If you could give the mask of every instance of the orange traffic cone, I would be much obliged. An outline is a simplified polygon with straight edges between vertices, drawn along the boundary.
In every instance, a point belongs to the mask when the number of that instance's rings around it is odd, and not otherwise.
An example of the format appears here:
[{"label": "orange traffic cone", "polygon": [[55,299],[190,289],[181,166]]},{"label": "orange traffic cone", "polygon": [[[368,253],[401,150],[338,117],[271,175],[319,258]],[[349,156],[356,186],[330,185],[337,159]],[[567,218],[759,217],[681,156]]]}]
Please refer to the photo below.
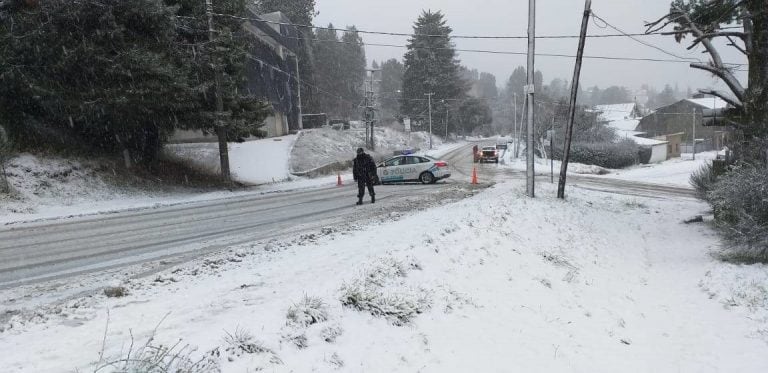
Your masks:
[{"label": "orange traffic cone", "polygon": [[342,180],[340,174],[341,173],[337,173],[337,186],[343,186]]},{"label": "orange traffic cone", "polygon": [[471,184],[478,184],[478,181],[476,167],[473,167],[472,175]]}]

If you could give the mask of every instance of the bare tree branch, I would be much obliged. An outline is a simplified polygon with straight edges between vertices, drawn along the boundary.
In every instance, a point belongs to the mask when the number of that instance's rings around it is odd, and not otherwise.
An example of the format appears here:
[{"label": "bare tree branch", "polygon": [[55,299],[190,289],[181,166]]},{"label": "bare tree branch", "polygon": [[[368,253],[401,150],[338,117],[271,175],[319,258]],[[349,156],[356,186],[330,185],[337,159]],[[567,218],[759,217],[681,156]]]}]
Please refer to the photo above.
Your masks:
[{"label": "bare tree branch", "polygon": [[699,89],[698,92],[704,94],[712,95],[720,98],[726,102],[730,105],[736,108],[741,108],[744,106],[739,102],[738,102],[724,93],[716,90],[706,89]]},{"label": "bare tree branch", "polygon": [[711,39],[717,37],[740,37],[743,41],[746,37],[746,34],[743,32],[729,31],[731,32],[725,31],[720,31],[718,32],[706,33],[698,37],[692,42],[697,43],[703,39]]},{"label": "bare tree branch", "polygon": [[734,47],[735,48],[742,53],[747,56],[749,55],[745,48],[740,47],[738,44],[735,43],[737,42],[730,37],[727,37],[727,39],[731,42],[727,45]]},{"label": "bare tree branch", "polygon": [[720,66],[697,63],[691,63],[690,66],[692,68],[704,70],[709,72],[723,80],[731,90],[739,101],[743,101],[745,90],[741,84],[730,71],[722,65],[722,61],[720,61]]}]

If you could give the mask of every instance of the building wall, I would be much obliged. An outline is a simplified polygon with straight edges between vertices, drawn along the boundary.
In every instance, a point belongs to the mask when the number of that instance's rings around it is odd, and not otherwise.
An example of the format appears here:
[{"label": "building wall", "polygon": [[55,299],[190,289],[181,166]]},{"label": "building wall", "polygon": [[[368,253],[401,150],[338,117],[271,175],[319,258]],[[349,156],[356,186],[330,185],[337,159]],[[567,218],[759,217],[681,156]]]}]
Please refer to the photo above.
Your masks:
[{"label": "building wall", "polygon": [[288,119],[283,113],[275,112],[272,116],[268,117],[265,121],[263,129],[267,132],[267,137],[274,137],[283,136],[287,135],[289,131]]},{"label": "building wall", "polygon": [[668,159],[668,144],[661,143],[663,144],[659,144],[651,146],[652,152],[651,157],[648,163],[657,163],[662,162]]},{"label": "building wall", "polygon": [[723,135],[717,133],[728,133],[727,127],[706,127],[702,125],[702,107],[686,100],[683,100],[676,103],[656,110],[656,112],[642,118],[638,126],[637,131],[644,132],[650,137],[654,137],[672,134],[682,133],[681,141],[690,143],[692,140],[694,117],[694,109],[696,113],[695,122],[696,138],[712,141],[717,137],[723,140]]},{"label": "building wall", "polygon": [[667,142],[667,159],[676,158],[680,157],[682,149],[681,150],[682,140],[685,133],[678,133],[674,134],[671,134],[653,137],[655,139]]}]

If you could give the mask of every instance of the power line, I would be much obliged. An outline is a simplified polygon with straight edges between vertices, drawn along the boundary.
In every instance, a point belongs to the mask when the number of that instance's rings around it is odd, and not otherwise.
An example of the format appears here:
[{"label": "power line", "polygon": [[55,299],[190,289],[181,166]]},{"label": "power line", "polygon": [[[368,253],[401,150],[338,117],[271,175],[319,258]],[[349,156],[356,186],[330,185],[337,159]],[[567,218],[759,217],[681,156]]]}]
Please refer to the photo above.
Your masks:
[{"label": "power line", "polygon": [[[228,14],[214,13],[214,16],[232,18],[247,21],[256,21],[270,24],[295,27],[300,28],[325,30],[343,32],[353,32],[363,34],[406,37],[425,37],[440,38],[461,39],[510,40],[519,39],[523,40],[528,38],[528,36],[518,35],[520,36],[497,36],[463,35],[429,34],[407,33],[363,30],[327,27],[266,20],[260,18],[244,17]],[[634,37],[664,35],[664,32],[660,32],[625,34],[627,33],[613,34],[603,34],[587,35],[588,38],[604,38],[634,36]],[[545,35],[541,36],[536,36],[536,39],[572,39],[579,38],[579,35]]]},{"label": "power line", "polygon": [[[453,50],[457,52],[508,55],[527,55],[527,52],[506,51],[496,50],[470,49],[464,49],[444,47],[414,47],[415,49],[432,50]],[[655,62],[676,63],[690,63],[691,61],[667,59],[649,58],[643,58],[603,56],[588,56],[586,55],[582,58],[589,59],[607,60],[630,61]],[[409,49],[408,45],[378,43],[366,43],[348,42],[340,40],[314,39],[307,39],[299,37],[283,37],[290,39],[348,44],[363,46],[400,48]],[[575,58],[575,55],[551,53],[536,53],[536,57],[548,57],[571,58]]]},{"label": "power line", "polygon": [[[585,59],[650,62],[675,63],[689,63],[693,60],[701,63],[701,60],[681,57],[635,38],[637,36],[664,35],[660,32],[654,33],[642,33],[630,34],[617,29],[621,34],[588,35],[588,37],[630,37],[639,42],[677,58],[677,60],[656,58],[599,56],[584,56]],[[446,37],[446,35],[412,34],[376,31],[354,30],[313,26],[283,22],[269,21],[256,18],[242,17],[228,14],[214,13],[213,16],[226,17],[248,21],[257,21],[272,24],[297,27],[369,34],[396,36],[403,36]],[[283,38],[289,39],[346,44],[375,47],[410,48],[406,45],[379,43],[366,43],[348,42],[340,40],[328,40],[324,39],[283,36]],[[453,50],[457,52],[506,55],[527,55],[527,52],[474,49],[463,49],[439,47],[416,47],[416,49],[435,50]],[[463,39],[524,39],[528,36],[479,36],[451,35],[450,38]],[[536,53],[536,56],[566,58],[575,58],[575,55],[552,53]],[[563,39],[578,38],[578,35],[560,35],[558,36],[539,36],[536,38],[547,39]],[[743,66],[746,64],[727,63],[734,66]]]},{"label": "power line", "polygon": [[682,57],[650,43],[643,41],[628,33],[611,24],[601,17],[593,12],[592,13],[592,17],[603,22],[607,26],[629,38],[641,44],[654,49],[672,57],[682,60],[689,60],[686,62],[691,62],[691,60],[698,62],[702,62],[700,59],[687,57]]},{"label": "power line", "polygon": [[314,85],[302,80],[298,79],[295,75],[285,71],[280,68],[270,64],[263,60],[252,56],[246,53],[246,57],[250,59],[261,63],[262,66],[266,66],[277,72],[284,74],[298,83],[303,85],[314,89],[318,92],[325,94],[332,98],[339,99],[337,100],[343,101],[355,106],[359,106],[359,105],[340,96],[324,90]]}]

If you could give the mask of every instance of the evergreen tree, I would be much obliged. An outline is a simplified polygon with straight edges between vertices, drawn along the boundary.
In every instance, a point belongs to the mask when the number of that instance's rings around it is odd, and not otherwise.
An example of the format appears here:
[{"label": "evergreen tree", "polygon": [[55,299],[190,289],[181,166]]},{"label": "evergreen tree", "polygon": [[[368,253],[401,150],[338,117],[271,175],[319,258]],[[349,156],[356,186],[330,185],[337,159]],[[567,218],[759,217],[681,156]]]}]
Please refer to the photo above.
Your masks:
[{"label": "evergreen tree", "polygon": [[194,92],[187,83],[186,62],[176,43],[176,20],[174,9],[157,0],[86,0],[75,2],[64,0],[50,0],[30,9],[16,9],[0,19],[0,120],[20,147],[72,146],[77,143],[87,148],[113,152],[129,149],[137,159],[148,162],[153,160],[163,141],[176,126],[178,117],[187,111],[195,111]]},{"label": "evergreen tree", "polygon": [[320,112],[324,112],[332,116],[337,116],[342,104],[342,99],[343,67],[341,63],[341,44],[333,25],[329,23],[328,28],[321,29],[317,29],[316,34],[316,40],[313,45],[313,52],[316,63],[314,67],[315,75],[315,85],[321,90],[316,97],[316,101],[317,107]]},{"label": "evergreen tree", "polygon": [[314,45],[316,84],[322,90],[317,99],[319,110],[326,113],[335,118],[343,118],[347,119],[355,116],[358,112],[357,107],[363,97],[363,86],[366,73],[366,61],[362,41],[354,27],[350,27],[342,35],[341,40],[331,23],[326,29],[317,29],[317,40]]},{"label": "evergreen tree", "polygon": [[526,67],[518,66],[513,72],[507,82],[506,91],[511,98],[515,94],[520,102],[524,99],[524,86],[527,85],[527,78]]},{"label": "evergreen tree", "polygon": [[269,13],[279,11],[283,13],[294,23],[302,25],[311,25],[316,14],[315,7],[315,0],[256,0],[255,3],[261,13]]},{"label": "evergreen tree", "polygon": [[460,67],[454,47],[450,40],[450,34],[453,30],[447,25],[442,12],[423,11],[414,25],[414,35],[408,42],[408,50],[405,55],[404,60],[403,92],[402,113],[412,118],[426,120],[428,115],[427,93],[433,93],[432,111],[433,125],[433,132],[440,133],[444,132],[443,123],[447,105],[442,100],[460,100],[465,98],[468,88],[465,82],[460,78]]},{"label": "evergreen tree", "polygon": [[345,118],[350,118],[357,114],[357,107],[364,97],[364,81],[366,77],[366,69],[367,63],[362,40],[354,26],[349,26],[342,36],[341,52],[339,56],[341,58],[343,87],[341,92],[344,99],[342,108],[339,114]]},{"label": "evergreen tree", "polygon": [[379,93],[383,117],[388,117],[399,116],[400,110],[400,98],[402,93],[402,89],[404,72],[404,65],[396,59],[391,59],[384,62],[380,65],[381,71],[381,79]]},{"label": "evergreen tree", "polygon": [[496,77],[492,74],[484,72],[480,74],[477,83],[477,89],[479,98],[490,99],[494,99],[498,97],[498,89],[496,85]]}]

